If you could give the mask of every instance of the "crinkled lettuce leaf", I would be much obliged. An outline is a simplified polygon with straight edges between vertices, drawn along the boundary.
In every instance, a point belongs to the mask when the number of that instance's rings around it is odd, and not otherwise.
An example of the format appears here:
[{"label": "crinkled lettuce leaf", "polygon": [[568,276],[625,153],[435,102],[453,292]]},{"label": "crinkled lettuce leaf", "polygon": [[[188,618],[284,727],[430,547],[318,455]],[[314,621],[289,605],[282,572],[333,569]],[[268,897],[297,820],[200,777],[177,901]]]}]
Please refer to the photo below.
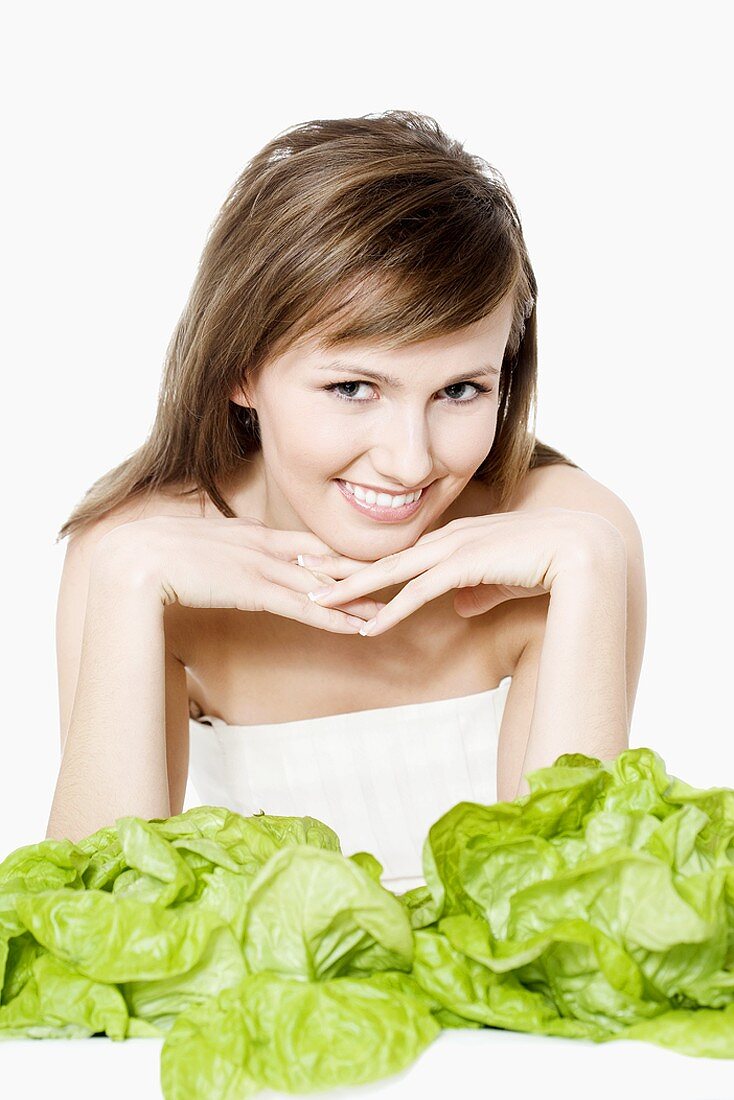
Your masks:
[{"label": "crinkled lettuce leaf", "polygon": [[283,849],[270,859],[253,881],[246,905],[242,945],[249,974],[265,970],[313,981],[361,972],[395,968],[409,970],[412,962],[413,942],[411,928],[404,909],[396,898],[357,864],[340,854],[302,846]]},{"label": "crinkled lettuce leaf", "polygon": [[381,986],[378,975],[373,979],[334,978],[321,981],[305,981],[264,971],[248,976],[241,985],[220,995],[213,1004],[184,1014],[175,1023],[164,1041],[161,1059],[161,1083],[166,1100],[208,1100],[218,1096],[249,1097],[263,1088],[291,1092],[306,1092],[332,1087],[367,1083],[396,1073],[410,1065],[442,1029],[419,994],[392,986]]},{"label": "crinkled lettuce leaf", "polygon": [[[684,1053],[734,1058],[734,1031],[727,1032],[734,995],[734,792],[728,787],[699,791],[668,775],[658,754],[645,748],[625,751],[606,763],[580,754],[568,754],[527,776],[530,793],[513,802],[487,806],[460,802],[430,827],[423,851],[424,874],[433,900],[432,920],[413,926],[416,943],[413,973],[451,1012],[496,1026],[552,1034],[583,1034],[595,1040],[646,1038]],[[510,977],[521,983],[523,996],[512,1000],[503,979]],[[543,999],[529,1007],[525,992]]]},{"label": "crinkled lettuce leaf", "polygon": [[496,1028],[603,1042],[639,1038],[693,1056],[734,1058],[734,791],[728,787],[699,790],[668,774],[657,752],[641,747],[604,762],[576,752],[528,775],[529,795],[493,806],[461,801],[430,826],[421,851],[425,883],[397,897],[380,883],[383,866],[369,851],[344,855],[336,832],[315,818],[238,814],[223,807],[201,806],[164,820],[124,817],[77,842],[49,840],[19,848],[0,863],[0,1038],[162,1037],[161,1080],[166,1100],[215,1096],[248,1097],[265,1088],[299,1093],[377,1080],[406,1068],[443,1028]]}]

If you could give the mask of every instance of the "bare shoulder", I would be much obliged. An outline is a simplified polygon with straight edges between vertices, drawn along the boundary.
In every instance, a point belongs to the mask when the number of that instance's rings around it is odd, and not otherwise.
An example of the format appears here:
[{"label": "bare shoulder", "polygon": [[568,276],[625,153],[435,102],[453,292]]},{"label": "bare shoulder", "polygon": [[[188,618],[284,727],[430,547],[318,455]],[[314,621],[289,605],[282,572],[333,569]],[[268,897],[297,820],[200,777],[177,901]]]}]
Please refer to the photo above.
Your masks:
[{"label": "bare shoulder", "polygon": [[105,535],[117,528],[141,520],[158,516],[195,516],[203,514],[199,496],[193,495],[181,495],[159,491],[148,493],[140,493],[123,501],[70,535],[68,545],[70,551],[89,553]]},{"label": "bare shoulder", "polygon": [[182,492],[158,490],[145,494],[139,494],[123,502],[104,516],[111,525],[160,516],[198,516],[203,514],[202,493],[186,494]]},{"label": "bare shoulder", "polygon": [[[109,534],[120,527],[145,519],[160,516],[199,516],[203,514],[199,496],[159,492],[138,494],[125,500],[71,533],[67,543],[62,573],[62,581],[59,599],[59,613],[61,617],[75,615],[80,624],[83,618],[87,587],[95,552],[100,542]],[[176,654],[183,649],[181,640],[186,610],[174,604],[166,607],[164,616],[168,641]]]},{"label": "bare shoulder", "polygon": [[629,545],[640,534],[633,513],[619,495],[583,470],[563,463],[556,463],[549,465],[536,467],[528,471],[512,507],[519,508],[550,507],[562,507],[597,513],[612,522],[620,531]]},{"label": "bare shoulder", "polygon": [[[557,507],[596,513],[615,525],[623,537],[627,551],[630,592],[642,592],[636,603],[644,605],[644,557],[642,539],[638,525],[629,507],[612,489],[595,479],[584,470],[564,463],[554,463],[529,469],[508,510],[531,510],[536,508]],[[516,606],[512,623],[514,652],[518,660],[529,641],[538,640],[545,630],[550,596],[543,595],[509,602]]]}]

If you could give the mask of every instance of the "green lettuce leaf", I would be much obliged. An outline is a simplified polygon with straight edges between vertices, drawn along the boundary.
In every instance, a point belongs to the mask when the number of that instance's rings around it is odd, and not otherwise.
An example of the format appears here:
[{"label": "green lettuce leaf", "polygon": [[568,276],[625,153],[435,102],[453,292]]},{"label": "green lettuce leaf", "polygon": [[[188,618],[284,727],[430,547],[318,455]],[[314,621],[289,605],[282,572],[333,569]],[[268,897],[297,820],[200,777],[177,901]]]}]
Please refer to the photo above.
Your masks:
[{"label": "green lettuce leaf", "polygon": [[97,890],[81,891],[50,890],[33,896],[19,897],[17,904],[18,913],[25,926],[47,950],[85,975],[98,981],[117,983],[135,980],[153,980],[188,971],[201,957],[214,927],[223,923],[214,913],[194,909],[178,912]]},{"label": "green lettuce leaf", "polygon": [[34,960],[29,978],[15,998],[0,1008],[0,1038],[26,1036],[34,1038],[84,1038],[103,1031],[114,1041],[127,1038],[128,1012],[124,998],[116,986],[91,980],[49,953],[43,953]]},{"label": "green lettuce leaf", "polygon": [[161,1078],[166,1100],[216,1096],[247,1097],[267,1088],[297,1093],[376,1080],[407,1067],[443,1028],[496,1028],[603,1042],[637,1038],[694,1056],[734,1058],[734,791],[727,787],[698,790],[667,774],[660,756],[642,747],[605,762],[575,752],[527,775],[529,795],[488,806],[461,801],[430,826],[421,851],[425,884],[396,896],[380,883],[384,867],[370,852],[343,853],[337,834],[319,819],[259,814],[246,817],[222,807],[200,806],[166,819],[121,818],[78,842],[48,840],[18,848],[0,864],[0,1038],[162,1037]]},{"label": "green lettuce leaf", "polygon": [[396,898],[356,863],[339,854],[302,846],[283,849],[270,859],[253,882],[247,901],[243,933],[243,952],[249,974],[266,970],[286,976],[299,977],[312,981],[379,969],[411,969],[413,945],[411,929],[404,909]]},{"label": "green lettuce leaf", "polygon": [[263,972],[249,976],[239,987],[224,992],[213,1003],[180,1016],[165,1039],[161,1057],[161,1082],[165,1100],[209,1100],[213,1097],[249,1097],[263,1088],[291,1092],[308,1092],[340,1085],[359,1085],[397,1073],[411,1064],[442,1030],[421,997],[399,988],[382,988],[374,978],[339,978],[314,983]]}]

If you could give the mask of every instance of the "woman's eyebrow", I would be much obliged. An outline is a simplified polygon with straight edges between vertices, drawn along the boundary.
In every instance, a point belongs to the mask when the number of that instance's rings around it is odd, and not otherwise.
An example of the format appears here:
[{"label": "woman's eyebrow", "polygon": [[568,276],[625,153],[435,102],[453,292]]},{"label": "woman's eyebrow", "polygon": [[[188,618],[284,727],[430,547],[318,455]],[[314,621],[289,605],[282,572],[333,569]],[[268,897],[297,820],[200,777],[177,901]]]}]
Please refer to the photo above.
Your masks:
[{"label": "woman's eyebrow", "polygon": [[[393,376],[368,369],[356,364],[351,364],[342,360],[334,360],[327,364],[321,364],[315,369],[334,371],[347,371],[380,381],[387,385],[396,389],[404,389],[404,383]],[[470,371],[465,371],[455,376],[444,385],[451,385],[456,382],[472,378],[501,374],[493,364],[489,364]]]}]

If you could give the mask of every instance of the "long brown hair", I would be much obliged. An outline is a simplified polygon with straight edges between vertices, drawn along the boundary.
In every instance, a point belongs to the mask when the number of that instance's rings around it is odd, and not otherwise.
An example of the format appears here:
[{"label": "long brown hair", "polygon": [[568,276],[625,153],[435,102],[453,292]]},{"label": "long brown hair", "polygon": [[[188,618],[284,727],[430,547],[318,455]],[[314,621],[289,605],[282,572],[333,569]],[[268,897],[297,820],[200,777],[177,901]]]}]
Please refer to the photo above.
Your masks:
[{"label": "long brown hair", "polygon": [[210,230],[187,302],[169,342],[155,420],[148,439],[129,457],[93,484],[59,531],[56,542],[136,496],[206,494],[225,517],[236,515],[218,489],[260,445],[257,414],[230,400],[230,394],[254,381],[270,360],[316,330],[323,345],[331,349],[347,341],[366,340],[393,348],[455,331],[486,316],[510,293],[513,298],[513,321],[501,369],[496,437],[474,478],[494,487],[498,510],[504,510],[529,468],[552,463],[577,464],[534,437],[537,394],[536,280],[530,264],[516,207],[501,173],[444,133],[432,117],[408,111],[395,110],[352,118],[308,121],[280,133],[252,158],[234,184]]}]

